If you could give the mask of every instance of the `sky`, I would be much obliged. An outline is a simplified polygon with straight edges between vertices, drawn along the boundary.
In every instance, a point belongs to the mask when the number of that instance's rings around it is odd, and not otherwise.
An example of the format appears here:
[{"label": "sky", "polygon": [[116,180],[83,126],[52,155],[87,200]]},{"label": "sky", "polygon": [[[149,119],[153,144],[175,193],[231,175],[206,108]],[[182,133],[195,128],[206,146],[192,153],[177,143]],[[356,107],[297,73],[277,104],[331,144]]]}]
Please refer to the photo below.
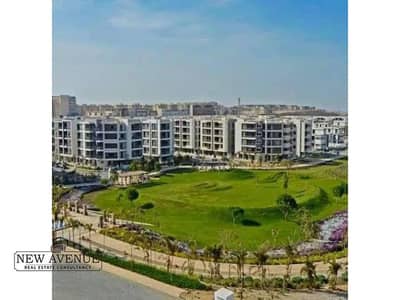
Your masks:
[{"label": "sky", "polygon": [[149,103],[191,101],[217,101],[226,105],[235,105],[239,96],[243,104],[287,104],[310,105],[332,110],[347,111],[347,0],[53,0],[53,95],[66,94],[77,96],[77,103]]}]

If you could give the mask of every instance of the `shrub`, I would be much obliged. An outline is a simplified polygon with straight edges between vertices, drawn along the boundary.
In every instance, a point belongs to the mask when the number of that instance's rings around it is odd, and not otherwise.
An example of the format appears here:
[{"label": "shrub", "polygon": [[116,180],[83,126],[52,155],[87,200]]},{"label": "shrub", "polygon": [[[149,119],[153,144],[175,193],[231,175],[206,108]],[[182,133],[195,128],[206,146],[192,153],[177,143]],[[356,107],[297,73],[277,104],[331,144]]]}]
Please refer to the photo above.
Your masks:
[{"label": "shrub", "polygon": [[304,288],[305,286],[305,279],[303,277],[299,276],[294,276],[296,277],[292,277],[289,284],[291,288],[300,289]]},{"label": "shrub", "polygon": [[340,278],[342,281],[347,283],[348,281],[348,272],[346,271],[344,272],[343,272],[341,276],[340,277]]},{"label": "shrub", "polygon": [[292,196],[288,194],[284,194],[284,195],[279,196],[276,202],[278,206],[284,206],[289,208],[290,209],[297,209],[298,206],[296,201]]},{"label": "shrub", "polygon": [[269,281],[269,283],[270,287],[275,288],[283,288],[284,282],[283,278],[279,277],[275,277],[273,278]]},{"label": "shrub", "polygon": [[333,190],[333,195],[337,197],[340,197],[347,194],[348,192],[348,184],[346,183],[342,183],[339,185],[334,187]]},{"label": "shrub", "polygon": [[276,204],[283,214],[286,220],[289,214],[289,213],[297,209],[298,207],[296,200],[290,195],[289,194],[286,194],[279,196],[277,200],[276,199]]},{"label": "shrub", "polygon": [[327,284],[328,282],[328,278],[325,276],[321,274],[319,274],[318,276],[317,274],[315,281],[316,279],[316,282],[321,284],[322,285]]},{"label": "shrub", "polygon": [[136,189],[132,188],[130,188],[126,190],[126,193],[128,200],[132,201],[138,198],[139,194]]}]

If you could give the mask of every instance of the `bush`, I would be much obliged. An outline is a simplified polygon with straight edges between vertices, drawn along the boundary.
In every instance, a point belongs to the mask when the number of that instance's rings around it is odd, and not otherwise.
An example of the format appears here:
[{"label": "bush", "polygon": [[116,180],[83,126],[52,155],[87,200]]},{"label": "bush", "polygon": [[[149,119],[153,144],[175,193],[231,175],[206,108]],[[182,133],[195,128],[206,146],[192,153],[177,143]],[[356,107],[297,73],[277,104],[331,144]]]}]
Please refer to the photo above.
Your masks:
[{"label": "bush", "polygon": [[319,274],[318,276],[317,274],[315,281],[321,285],[327,284],[328,282],[328,278],[325,276],[321,274]]},{"label": "bush", "polygon": [[337,197],[342,197],[343,195],[347,195],[348,191],[348,184],[346,183],[342,183],[339,185],[334,187],[333,190],[333,195]]},{"label": "bush", "polygon": [[347,283],[348,281],[348,272],[346,271],[344,272],[343,272],[341,276],[340,277],[340,278],[342,281]]},{"label": "bush", "polygon": [[297,202],[296,201],[292,196],[288,194],[284,194],[284,195],[279,196],[276,202],[279,207],[283,207],[287,208],[291,210],[294,210],[298,208]]},{"label": "bush", "polygon": [[138,198],[139,194],[136,189],[132,188],[126,190],[126,193],[128,200],[132,201]]},{"label": "bush", "polygon": [[284,282],[283,278],[279,277],[276,277],[272,278],[269,282],[269,286],[273,288],[283,288]]},{"label": "bush", "polygon": [[288,215],[293,211],[295,211],[298,207],[296,200],[290,195],[288,194],[286,194],[279,196],[278,199],[277,198],[276,203],[279,209],[282,213],[285,219],[287,219]]},{"label": "bush", "polygon": [[289,284],[291,288],[298,289],[306,288],[305,287],[305,280],[304,278],[299,276],[294,276],[296,277],[292,277]]}]

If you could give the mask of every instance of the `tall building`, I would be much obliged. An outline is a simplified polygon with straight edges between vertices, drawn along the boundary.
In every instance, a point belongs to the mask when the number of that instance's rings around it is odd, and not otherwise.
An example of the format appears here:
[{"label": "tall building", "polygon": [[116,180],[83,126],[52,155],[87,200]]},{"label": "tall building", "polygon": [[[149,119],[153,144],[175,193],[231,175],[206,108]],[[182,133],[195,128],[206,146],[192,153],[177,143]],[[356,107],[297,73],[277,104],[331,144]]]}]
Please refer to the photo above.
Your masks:
[{"label": "tall building", "polygon": [[348,130],[347,117],[339,116],[333,117],[314,117],[312,120],[313,151],[318,152],[339,152],[343,150],[347,149]]},{"label": "tall building", "polygon": [[199,123],[200,121],[194,118],[177,118],[173,120],[174,124],[174,149],[176,154],[185,155],[191,155],[199,153],[199,141],[200,137],[199,132]]},{"label": "tall building", "polygon": [[67,95],[61,95],[59,96],[53,96],[52,99],[52,113],[53,117],[68,116],[77,116],[81,113],[79,107],[76,102],[76,97]]},{"label": "tall building", "polygon": [[217,157],[228,158],[232,156],[234,151],[234,128],[235,118],[225,117],[203,117],[199,119],[199,129],[200,133],[199,150],[200,155],[208,157]]},{"label": "tall building", "polygon": [[270,161],[283,158],[289,158],[300,157],[312,151],[312,141],[311,122],[303,120],[295,120],[275,118],[258,117],[256,118],[238,118],[235,125],[235,156],[240,159]]},{"label": "tall building", "polygon": [[140,159],[143,157],[141,121],[137,119],[119,118],[93,118],[66,117],[53,120],[53,132],[54,136],[53,153],[53,159],[71,162],[98,167],[105,167],[127,165],[131,160]]},{"label": "tall building", "polygon": [[153,158],[157,158],[161,163],[170,161],[173,159],[174,151],[173,123],[171,119],[155,118],[150,118],[142,121],[142,129],[143,151],[143,156],[148,159]]}]

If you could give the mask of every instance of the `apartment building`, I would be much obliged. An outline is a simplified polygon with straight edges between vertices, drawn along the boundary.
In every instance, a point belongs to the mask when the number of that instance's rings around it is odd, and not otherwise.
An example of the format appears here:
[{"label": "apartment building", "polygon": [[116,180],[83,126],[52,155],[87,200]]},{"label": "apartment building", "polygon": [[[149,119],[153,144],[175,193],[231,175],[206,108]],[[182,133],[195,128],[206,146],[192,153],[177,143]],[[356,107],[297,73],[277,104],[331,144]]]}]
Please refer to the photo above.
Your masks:
[{"label": "apartment building", "polygon": [[76,142],[76,118],[70,117],[64,117],[64,118],[53,120],[52,127],[52,131],[53,135],[52,140],[53,160],[58,161],[63,161],[72,162],[77,155]]},{"label": "apartment building", "polygon": [[86,117],[70,117],[54,118],[52,126],[53,137],[52,139],[53,159],[100,167],[120,166],[129,164],[131,160],[146,158],[157,158],[161,164],[172,161],[174,155],[188,155],[197,157],[222,158],[229,158],[233,157],[241,159],[271,161],[284,158],[301,157],[314,151],[338,151],[347,147],[347,119],[343,117],[319,117],[314,119],[305,117],[269,117],[265,116],[251,117],[215,116],[200,116],[192,117],[187,116],[170,118]]},{"label": "apartment building", "polygon": [[79,107],[76,102],[76,97],[67,95],[60,95],[58,96],[52,96],[52,116],[54,117],[67,116],[77,116],[81,113]]},{"label": "apartment building", "polygon": [[336,116],[334,117],[314,117],[312,120],[312,140],[313,150],[316,152],[334,152],[341,151],[347,148],[348,128],[347,117]]},{"label": "apartment building", "polygon": [[198,124],[199,128],[199,154],[203,156],[209,157],[213,157],[228,158],[232,156],[234,152],[234,125],[237,119],[228,117],[204,117],[200,119]]},{"label": "apartment building", "polygon": [[192,118],[176,118],[173,120],[174,126],[174,149],[176,155],[188,155],[199,154],[200,137],[200,133],[199,126],[200,121],[196,119]]},{"label": "apartment building", "polygon": [[309,153],[312,149],[311,128],[311,123],[304,120],[296,120],[278,119],[262,117],[256,118],[238,118],[235,125],[235,157],[248,160],[256,160],[271,161],[280,158],[291,158],[303,156],[305,153]]},{"label": "apartment building", "polygon": [[142,121],[142,130],[143,152],[143,156],[146,158],[154,158],[158,159],[161,163],[173,160],[174,150],[173,122],[171,119],[155,118],[150,119],[146,119]]},{"label": "apartment building", "polygon": [[132,160],[142,158],[142,140],[141,121],[136,119],[120,118],[70,118],[53,119],[53,160],[60,161],[75,162],[80,164],[98,167],[107,167],[127,164]]}]

